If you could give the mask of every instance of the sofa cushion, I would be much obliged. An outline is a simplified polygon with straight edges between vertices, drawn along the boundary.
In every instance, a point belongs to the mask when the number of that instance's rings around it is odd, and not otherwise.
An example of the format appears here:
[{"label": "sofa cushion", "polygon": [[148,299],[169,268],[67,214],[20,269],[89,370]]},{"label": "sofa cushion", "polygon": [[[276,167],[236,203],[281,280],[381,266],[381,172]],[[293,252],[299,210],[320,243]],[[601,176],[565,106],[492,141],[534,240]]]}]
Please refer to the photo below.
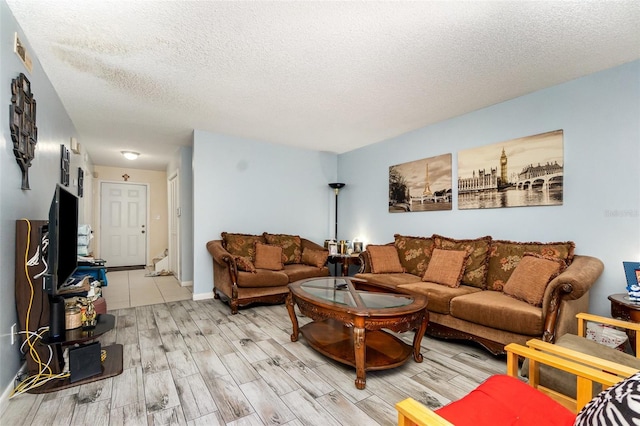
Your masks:
[{"label": "sofa cushion", "polygon": [[305,248],[302,253],[302,263],[306,265],[314,266],[318,268],[322,268],[326,264],[329,254],[328,250],[316,250],[308,248]]},{"label": "sofa cushion", "polygon": [[256,269],[253,263],[249,257],[241,256],[234,256],[234,259],[236,263],[238,270],[254,273],[256,272]]},{"label": "sofa cushion", "polygon": [[426,270],[430,259],[434,244],[434,239],[432,238],[405,236],[398,234],[394,234],[395,239],[394,244],[396,248],[401,265],[408,273],[422,277]]},{"label": "sofa cushion", "polygon": [[275,234],[269,234],[265,232],[263,235],[267,243],[271,245],[277,245],[282,247],[284,264],[301,263],[302,256],[301,239],[299,235]]},{"label": "sofa cushion", "polygon": [[453,298],[472,293],[482,291],[474,287],[463,285],[455,288],[439,284],[427,282],[412,282],[414,283],[399,284],[398,288],[403,290],[420,294],[427,296],[428,300],[427,308],[431,312],[437,312],[443,314],[450,314],[450,303]]},{"label": "sofa cushion", "polygon": [[371,262],[371,273],[400,273],[404,272],[403,268],[400,262],[397,251],[394,245],[368,245],[366,250],[368,251]]},{"label": "sofa cushion", "polygon": [[459,287],[462,276],[464,272],[464,266],[469,253],[463,250],[447,250],[435,248],[432,253],[431,259],[422,280],[428,282],[446,285],[450,287]]},{"label": "sofa cushion", "polygon": [[572,426],[576,415],[553,399],[516,378],[501,374],[492,376],[462,398],[436,410],[435,412],[452,424],[461,426],[472,425],[527,425]]},{"label": "sofa cushion", "polygon": [[574,255],[575,244],[572,242],[556,242],[548,243],[526,242],[522,243],[510,241],[496,240],[492,240],[489,259],[489,269],[487,279],[487,288],[500,291],[523,256],[527,252],[537,253],[548,257],[552,257],[564,260],[567,265],[570,265]]},{"label": "sofa cushion", "polygon": [[391,273],[385,274],[363,273],[358,273],[353,276],[356,278],[363,279],[371,283],[393,288],[397,287],[402,284],[421,282],[421,277],[407,273]]},{"label": "sofa cushion", "polygon": [[550,281],[565,269],[566,265],[562,259],[548,258],[532,253],[525,253],[523,257],[513,272],[504,286],[503,292],[508,295],[527,302],[535,306],[541,306],[546,288]]},{"label": "sofa cushion", "polygon": [[265,242],[264,238],[260,235],[242,234],[222,232],[223,246],[232,255],[248,257],[253,261],[255,260],[255,242]]},{"label": "sofa cushion", "polygon": [[242,271],[238,271],[237,282],[238,287],[245,288],[271,287],[286,286],[289,282],[289,277],[282,271],[274,271],[266,269],[260,269],[253,273]]},{"label": "sofa cushion", "polygon": [[445,237],[438,235],[433,236],[436,248],[452,250],[464,250],[469,254],[465,264],[464,274],[461,282],[465,284],[484,289],[486,286],[486,280],[488,269],[491,240],[490,236],[474,239],[454,239]]},{"label": "sofa cushion", "polygon": [[291,283],[299,280],[317,277],[325,277],[329,275],[329,270],[327,267],[323,267],[319,268],[315,266],[311,266],[302,264],[290,264],[284,266],[284,272],[288,277],[288,281]]},{"label": "sofa cushion", "polygon": [[544,326],[542,314],[542,309],[523,301],[517,300],[498,291],[485,290],[457,297],[451,300],[450,314],[454,317],[488,327],[524,335],[537,336],[542,335]]},{"label": "sofa cushion", "polygon": [[256,242],[255,253],[255,259],[254,264],[257,269],[265,269],[277,271],[282,270],[284,267],[282,259],[282,247],[274,245],[270,245]]}]

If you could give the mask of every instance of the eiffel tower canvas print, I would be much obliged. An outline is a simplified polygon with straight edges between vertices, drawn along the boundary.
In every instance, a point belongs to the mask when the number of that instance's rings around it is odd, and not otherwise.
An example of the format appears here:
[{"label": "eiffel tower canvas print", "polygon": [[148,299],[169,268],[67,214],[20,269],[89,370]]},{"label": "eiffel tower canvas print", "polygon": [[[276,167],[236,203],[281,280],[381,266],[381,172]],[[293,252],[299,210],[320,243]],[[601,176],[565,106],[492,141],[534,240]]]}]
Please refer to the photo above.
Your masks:
[{"label": "eiffel tower canvas print", "polygon": [[389,213],[395,213],[425,211],[452,210],[452,153],[437,156],[400,164],[389,167]]}]

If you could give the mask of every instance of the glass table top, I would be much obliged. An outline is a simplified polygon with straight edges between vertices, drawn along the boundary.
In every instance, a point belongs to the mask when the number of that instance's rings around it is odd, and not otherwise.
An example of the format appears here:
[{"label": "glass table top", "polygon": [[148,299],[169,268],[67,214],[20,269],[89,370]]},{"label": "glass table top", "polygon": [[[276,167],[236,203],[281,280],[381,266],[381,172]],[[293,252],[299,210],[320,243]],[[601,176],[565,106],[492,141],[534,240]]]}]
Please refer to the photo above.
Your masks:
[{"label": "glass table top", "polygon": [[410,305],[414,300],[412,297],[404,295],[388,293],[381,293],[358,290],[345,278],[335,277],[327,277],[329,278],[314,279],[304,283],[300,286],[302,290],[311,295],[324,300],[352,307],[359,306],[354,297],[357,297],[365,307],[374,309],[399,307]]}]

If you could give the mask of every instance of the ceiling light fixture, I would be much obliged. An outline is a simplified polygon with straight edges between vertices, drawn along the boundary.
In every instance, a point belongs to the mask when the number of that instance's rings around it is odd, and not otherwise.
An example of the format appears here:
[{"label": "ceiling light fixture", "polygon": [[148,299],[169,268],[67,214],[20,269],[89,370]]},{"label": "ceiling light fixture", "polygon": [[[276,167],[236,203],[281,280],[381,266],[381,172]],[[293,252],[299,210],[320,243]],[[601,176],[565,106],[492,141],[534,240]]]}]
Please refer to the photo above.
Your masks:
[{"label": "ceiling light fixture", "polygon": [[128,151],[121,151],[122,155],[127,159],[130,160],[134,160],[138,158],[140,154],[138,152]]}]

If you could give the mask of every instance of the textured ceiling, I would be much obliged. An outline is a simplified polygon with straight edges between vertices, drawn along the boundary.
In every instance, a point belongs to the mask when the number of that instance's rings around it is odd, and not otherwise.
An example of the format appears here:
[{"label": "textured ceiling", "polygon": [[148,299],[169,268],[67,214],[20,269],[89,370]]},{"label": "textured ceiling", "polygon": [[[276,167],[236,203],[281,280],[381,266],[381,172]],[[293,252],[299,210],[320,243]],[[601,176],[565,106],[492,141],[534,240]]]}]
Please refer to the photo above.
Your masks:
[{"label": "textured ceiling", "polygon": [[32,56],[41,63],[78,130],[80,141],[87,149],[96,165],[133,166],[118,154],[125,148],[143,153],[135,167],[162,170],[180,145],[190,145],[192,130],[196,129],[338,153],[375,143],[439,121],[640,58],[640,1],[461,2],[453,1],[322,2],[306,1],[292,2],[186,1],[6,0],[33,49]]}]

